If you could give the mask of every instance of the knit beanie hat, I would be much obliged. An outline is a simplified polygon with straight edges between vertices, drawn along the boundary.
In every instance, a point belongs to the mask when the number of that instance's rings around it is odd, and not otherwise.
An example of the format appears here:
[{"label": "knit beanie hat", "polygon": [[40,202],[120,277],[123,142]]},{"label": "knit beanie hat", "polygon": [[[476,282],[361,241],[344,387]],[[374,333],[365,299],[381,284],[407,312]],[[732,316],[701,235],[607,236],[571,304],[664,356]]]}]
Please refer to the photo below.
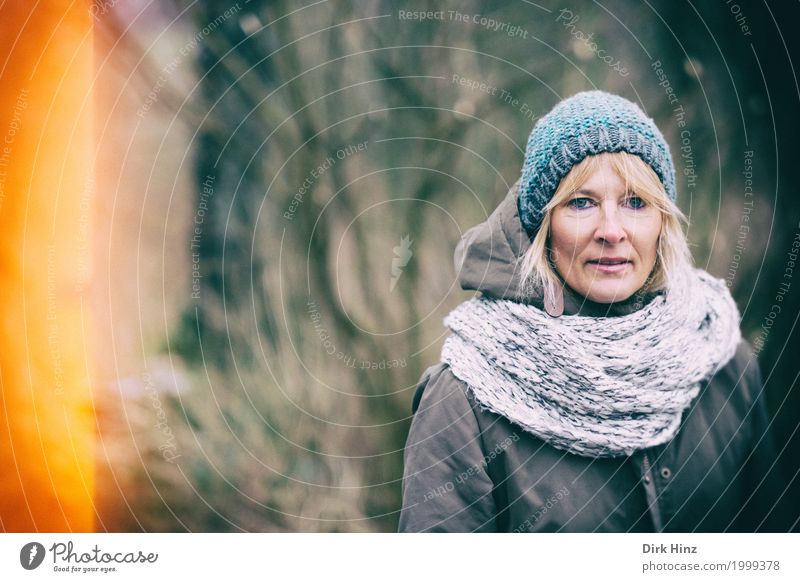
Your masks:
[{"label": "knit beanie hat", "polygon": [[638,156],[652,167],[660,179],[670,200],[676,201],[675,169],[668,145],[652,119],[646,116],[636,104],[619,96],[596,90],[579,93],[562,101],[536,123],[528,140],[519,188],[518,207],[520,220],[529,237],[533,240],[541,223],[544,207],[552,198],[562,178],[568,174],[572,167],[588,156],[606,152],[627,152]]}]

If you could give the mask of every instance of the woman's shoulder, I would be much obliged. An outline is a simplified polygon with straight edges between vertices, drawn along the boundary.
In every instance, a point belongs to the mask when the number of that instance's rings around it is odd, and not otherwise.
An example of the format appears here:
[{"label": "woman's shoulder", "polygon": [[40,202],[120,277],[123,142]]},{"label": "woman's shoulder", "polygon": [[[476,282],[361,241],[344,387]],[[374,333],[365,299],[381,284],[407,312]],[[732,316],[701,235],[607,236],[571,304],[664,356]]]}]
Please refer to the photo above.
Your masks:
[{"label": "woman's shoulder", "polygon": [[412,413],[416,413],[421,408],[430,408],[432,403],[450,402],[455,405],[462,402],[469,407],[467,400],[466,384],[455,376],[447,363],[440,362],[427,368],[423,373],[417,385],[412,404]]},{"label": "woman's shoulder", "polygon": [[762,387],[762,377],[757,357],[750,343],[744,337],[737,346],[733,356],[714,376],[715,383],[721,386],[731,395],[735,395],[743,400],[745,404],[751,404],[758,395]]},{"label": "woman's shoulder", "polygon": [[467,397],[465,386],[462,381],[456,378],[446,364],[440,363],[425,369],[414,397],[413,416],[406,448],[425,446],[427,455],[438,455],[445,458],[467,446],[475,454],[482,449],[481,428],[472,406]]}]

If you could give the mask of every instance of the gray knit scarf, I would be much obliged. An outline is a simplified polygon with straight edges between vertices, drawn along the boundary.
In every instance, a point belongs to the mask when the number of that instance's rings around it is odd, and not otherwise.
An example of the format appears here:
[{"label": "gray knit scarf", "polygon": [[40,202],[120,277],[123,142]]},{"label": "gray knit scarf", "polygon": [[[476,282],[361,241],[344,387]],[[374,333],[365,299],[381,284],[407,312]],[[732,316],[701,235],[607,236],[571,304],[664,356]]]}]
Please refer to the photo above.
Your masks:
[{"label": "gray knit scarf", "polygon": [[699,269],[691,269],[641,309],[623,316],[600,318],[572,315],[553,318],[533,305],[483,296],[463,302],[443,320],[452,333],[443,345],[442,361],[447,363],[455,376],[467,384],[482,408],[501,415],[557,448],[584,456],[603,457],[621,456],[672,440],[680,425],[682,414],[699,392],[701,383],[722,368],[733,356],[740,339],[739,312],[724,282]]}]

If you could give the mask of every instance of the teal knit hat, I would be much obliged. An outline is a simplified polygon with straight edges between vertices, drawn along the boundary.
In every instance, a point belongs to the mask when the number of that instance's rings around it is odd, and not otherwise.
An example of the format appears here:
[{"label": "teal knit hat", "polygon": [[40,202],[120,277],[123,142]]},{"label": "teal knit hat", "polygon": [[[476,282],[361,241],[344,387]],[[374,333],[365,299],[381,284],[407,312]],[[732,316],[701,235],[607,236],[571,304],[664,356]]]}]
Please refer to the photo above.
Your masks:
[{"label": "teal knit hat", "polygon": [[652,167],[660,179],[669,198],[676,201],[675,169],[668,145],[653,120],[646,116],[636,104],[622,97],[601,91],[585,91],[577,94],[560,102],[546,115],[537,122],[530,135],[527,145],[519,188],[518,207],[521,223],[532,240],[541,225],[544,208],[553,196],[562,178],[568,174],[572,167],[588,156],[606,152],[624,151],[638,156]]}]

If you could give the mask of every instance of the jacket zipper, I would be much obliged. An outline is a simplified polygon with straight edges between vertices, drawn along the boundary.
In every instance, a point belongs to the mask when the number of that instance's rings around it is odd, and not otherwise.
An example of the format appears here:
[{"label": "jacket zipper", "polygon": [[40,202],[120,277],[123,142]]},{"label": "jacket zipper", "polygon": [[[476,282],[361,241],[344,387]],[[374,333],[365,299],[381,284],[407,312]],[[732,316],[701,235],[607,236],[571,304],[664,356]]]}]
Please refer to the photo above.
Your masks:
[{"label": "jacket zipper", "polygon": [[643,458],[643,466],[646,474],[649,478],[653,486],[653,488],[657,496],[659,493],[658,486],[656,482],[655,475],[652,470],[652,466],[651,466],[648,453],[645,450]]},{"label": "jacket zipper", "polygon": [[645,487],[651,486],[654,496],[650,505],[651,509],[650,510],[654,515],[654,525],[657,531],[661,532],[662,524],[660,509],[658,503],[658,489],[656,485],[656,481],[652,472],[651,464],[647,452],[643,450],[643,466],[645,477]]}]

